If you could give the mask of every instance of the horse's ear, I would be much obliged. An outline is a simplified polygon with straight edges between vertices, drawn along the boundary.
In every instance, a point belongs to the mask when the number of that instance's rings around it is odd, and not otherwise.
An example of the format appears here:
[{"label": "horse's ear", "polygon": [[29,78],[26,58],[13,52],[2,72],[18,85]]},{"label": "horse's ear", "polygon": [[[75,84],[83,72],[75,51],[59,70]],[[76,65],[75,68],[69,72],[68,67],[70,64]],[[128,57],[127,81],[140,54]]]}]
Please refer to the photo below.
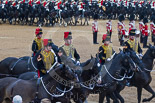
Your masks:
[{"label": "horse's ear", "polygon": [[91,56],[91,60],[93,58],[92,54]]},{"label": "horse's ear", "polygon": [[122,52],[121,48],[119,48],[119,51]]},{"label": "horse's ear", "polygon": [[152,47],[152,46],[149,42],[149,48]]}]

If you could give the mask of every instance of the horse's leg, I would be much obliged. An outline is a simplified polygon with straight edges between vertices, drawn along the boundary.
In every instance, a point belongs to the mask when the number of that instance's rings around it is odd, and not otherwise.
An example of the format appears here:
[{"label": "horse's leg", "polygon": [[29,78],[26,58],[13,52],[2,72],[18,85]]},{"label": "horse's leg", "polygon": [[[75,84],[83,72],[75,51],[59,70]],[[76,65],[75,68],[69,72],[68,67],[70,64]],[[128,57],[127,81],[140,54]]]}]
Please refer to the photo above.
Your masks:
[{"label": "horse's leg", "polygon": [[148,91],[148,92],[152,94],[152,96],[151,97],[147,99],[148,98],[143,99],[143,102],[151,101],[155,96],[155,92],[153,90],[150,86],[150,85],[146,86],[143,88]]},{"label": "horse's leg", "polygon": [[137,95],[138,103],[142,102],[141,101],[141,97],[142,93],[142,87],[137,87],[137,89],[138,97]]},{"label": "horse's leg", "polygon": [[103,103],[104,99],[104,98],[106,95],[106,94],[102,92],[100,93],[99,94],[99,103]]},{"label": "horse's leg", "polygon": [[116,97],[113,91],[110,95],[110,96],[113,101],[113,103],[119,103],[119,102]]},{"label": "horse's leg", "polygon": [[110,103],[110,97],[107,93],[106,97],[106,101],[108,102],[105,103]]},{"label": "horse's leg", "polygon": [[118,91],[116,91],[114,92],[116,97],[122,102],[120,103],[124,103],[124,99],[123,98]]}]

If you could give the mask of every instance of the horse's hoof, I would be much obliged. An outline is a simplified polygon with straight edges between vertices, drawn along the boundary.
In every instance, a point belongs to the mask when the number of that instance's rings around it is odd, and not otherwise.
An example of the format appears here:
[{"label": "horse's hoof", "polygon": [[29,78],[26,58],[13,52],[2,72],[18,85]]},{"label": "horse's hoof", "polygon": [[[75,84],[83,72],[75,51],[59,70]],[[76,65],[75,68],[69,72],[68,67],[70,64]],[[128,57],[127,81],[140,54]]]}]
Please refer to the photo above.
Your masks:
[{"label": "horse's hoof", "polygon": [[143,102],[147,102],[148,100],[146,98],[141,101]]}]

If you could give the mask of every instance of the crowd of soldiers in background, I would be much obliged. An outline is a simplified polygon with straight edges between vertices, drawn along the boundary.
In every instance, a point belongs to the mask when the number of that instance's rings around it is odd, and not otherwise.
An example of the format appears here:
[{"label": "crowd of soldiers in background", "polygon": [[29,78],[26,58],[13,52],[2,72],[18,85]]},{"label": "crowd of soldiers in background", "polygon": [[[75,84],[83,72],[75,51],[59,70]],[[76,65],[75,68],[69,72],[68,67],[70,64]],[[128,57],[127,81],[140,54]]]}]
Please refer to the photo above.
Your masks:
[{"label": "crowd of soldiers in background", "polygon": [[155,1],[146,1],[148,0],[142,1],[138,0],[140,1],[116,0],[90,0],[92,1],[84,0],[62,0],[64,1],[58,0],[43,0],[45,1],[37,0],[38,1],[30,0],[1,0],[0,3],[0,22],[3,23],[9,22],[9,24],[17,24],[17,23],[21,25],[32,25],[53,26],[56,24],[67,26],[68,25],[77,25],[79,22],[81,26],[86,24],[89,25],[89,21],[96,13],[99,17],[99,19],[107,19],[108,15],[112,15],[112,19],[117,19],[120,14],[120,13],[128,17],[132,14],[135,14],[137,20],[140,15],[144,15],[149,18],[151,16],[155,9]]}]

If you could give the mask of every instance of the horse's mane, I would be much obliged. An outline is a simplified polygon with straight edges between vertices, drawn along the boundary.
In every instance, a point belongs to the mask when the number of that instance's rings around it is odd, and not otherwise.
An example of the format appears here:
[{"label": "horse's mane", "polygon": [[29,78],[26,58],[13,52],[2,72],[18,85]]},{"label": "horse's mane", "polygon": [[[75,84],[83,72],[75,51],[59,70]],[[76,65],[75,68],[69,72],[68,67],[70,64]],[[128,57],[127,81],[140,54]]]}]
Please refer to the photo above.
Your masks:
[{"label": "horse's mane", "polygon": [[81,63],[82,68],[83,67],[89,64],[91,60],[90,58],[89,60],[88,60],[85,62]]},{"label": "horse's mane", "polygon": [[114,59],[111,65],[115,65],[114,66],[121,64],[117,62],[121,62],[120,61],[122,58],[122,52],[121,52],[119,53],[115,56],[114,55]]},{"label": "horse's mane", "polygon": [[142,58],[142,60],[144,60],[149,57],[151,57],[149,55],[151,51],[150,48],[146,51],[146,52]]}]

